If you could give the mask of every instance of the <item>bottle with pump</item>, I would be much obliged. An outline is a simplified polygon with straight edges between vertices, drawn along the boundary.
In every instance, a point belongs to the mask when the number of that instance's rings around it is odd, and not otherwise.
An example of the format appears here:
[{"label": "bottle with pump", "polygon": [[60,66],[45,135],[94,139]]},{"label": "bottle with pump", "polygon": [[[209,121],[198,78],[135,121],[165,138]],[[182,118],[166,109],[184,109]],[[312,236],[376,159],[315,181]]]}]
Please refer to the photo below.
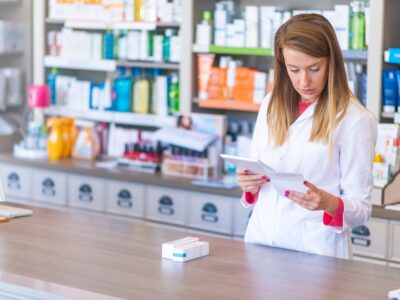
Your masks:
[{"label": "bottle with pump", "polygon": [[170,79],[170,81],[168,93],[168,106],[169,114],[172,115],[179,112],[180,111],[179,104],[179,81],[178,74],[176,73],[172,73]]},{"label": "bottle with pump", "polygon": [[350,23],[350,49],[357,50],[362,50],[366,48],[365,39],[365,5],[364,1],[355,0],[350,3],[351,8]]},{"label": "bottle with pump", "polygon": [[57,68],[53,68],[52,67],[51,72],[48,76],[48,83],[50,90],[50,94],[51,104],[54,105],[56,104],[56,79],[58,74],[58,70]]}]

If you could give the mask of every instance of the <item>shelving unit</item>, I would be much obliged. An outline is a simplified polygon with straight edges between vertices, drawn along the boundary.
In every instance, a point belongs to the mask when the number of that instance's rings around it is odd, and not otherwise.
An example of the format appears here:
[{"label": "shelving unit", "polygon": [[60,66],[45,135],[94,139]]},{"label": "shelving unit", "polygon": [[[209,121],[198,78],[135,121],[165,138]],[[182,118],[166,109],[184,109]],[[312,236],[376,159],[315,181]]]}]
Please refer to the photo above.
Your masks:
[{"label": "shelving unit", "polygon": [[[191,48],[192,34],[191,30],[192,14],[190,13],[184,14],[182,24],[175,22],[154,23],[146,22],[117,22],[109,23],[92,21],[76,20],[64,20],[47,18],[47,0],[39,0],[35,3],[34,14],[36,21],[36,28],[34,28],[34,49],[36,50],[35,57],[36,60],[34,73],[35,82],[40,84],[45,82],[46,68],[56,67],[60,69],[80,71],[115,72],[119,66],[131,68],[156,68],[168,71],[178,71],[180,78],[190,78],[191,76],[191,55],[191,53],[186,50]],[[46,56],[46,30],[47,26],[63,26],[74,29],[102,31],[105,30],[156,30],[159,28],[174,28],[180,30],[182,55],[180,63],[140,61],[114,60],[88,61],[83,62],[58,57]],[[47,111],[47,115],[55,115],[76,116],[80,118],[127,125],[156,127],[161,125],[174,124],[176,118],[151,115],[139,115],[131,113],[102,112],[89,110],[84,112],[78,111],[73,111],[65,107],[53,107]],[[187,113],[191,111],[191,86],[186,84],[180,84],[180,107],[181,113]],[[182,10],[192,12],[192,1],[182,1]],[[41,61],[44,68],[40,67]]]},{"label": "shelving unit", "polygon": [[[271,49],[249,49],[212,46],[206,49],[193,45],[195,26],[200,21],[200,14],[204,9],[214,9],[215,1],[186,0],[182,2],[184,12],[181,24],[130,24],[131,28],[139,29],[147,28],[152,29],[158,27],[179,27],[182,39],[182,59],[180,65],[170,64],[155,64],[148,62],[117,61],[116,66],[138,67],[149,68],[154,67],[171,70],[179,70],[180,77],[185,79],[185,84],[181,84],[180,92],[182,112],[192,112],[192,102],[202,108],[220,109],[213,101],[199,101],[194,98],[195,94],[196,75],[194,71],[196,64],[196,53],[210,53],[232,55],[271,57],[272,53]],[[384,67],[383,56],[384,49],[400,45],[395,36],[396,31],[400,24],[400,19],[395,15],[400,5],[398,1],[392,0],[370,0],[370,19],[371,23],[369,35],[370,44],[368,50],[358,51],[343,51],[343,55],[346,60],[358,62],[367,66],[368,73],[367,92],[367,107],[379,120],[382,116],[381,112],[381,72]],[[62,20],[46,19],[45,9],[46,5],[46,0],[37,0],[34,7],[36,17],[39,16],[43,20],[41,37],[35,39],[34,49],[41,48],[41,58],[44,62],[44,39],[45,25],[65,24],[74,28],[86,28],[92,23],[73,20]],[[336,4],[350,3],[350,1],[331,1],[327,3],[316,3],[309,0],[305,0],[301,3],[293,0],[280,1],[274,0],[267,5],[278,5],[285,8],[324,9],[332,7]],[[96,30],[119,28],[127,29],[124,23],[110,25],[92,26]],[[43,82],[44,76],[44,70],[35,70],[35,81]],[[252,0],[240,5],[266,5],[262,0]],[[255,106],[249,111],[256,111]],[[239,111],[242,108],[233,108]],[[229,109],[225,107],[221,109]]]}]

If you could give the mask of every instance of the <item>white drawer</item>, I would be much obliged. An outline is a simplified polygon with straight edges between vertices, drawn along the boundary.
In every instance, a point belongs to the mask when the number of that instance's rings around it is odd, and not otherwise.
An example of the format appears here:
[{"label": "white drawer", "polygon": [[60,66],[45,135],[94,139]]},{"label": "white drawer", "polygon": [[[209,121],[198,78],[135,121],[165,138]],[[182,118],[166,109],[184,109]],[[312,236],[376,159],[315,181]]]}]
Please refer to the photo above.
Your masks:
[{"label": "white drawer", "polygon": [[106,211],[117,214],[139,217],[143,217],[144,211],[144,185],[120,181],[107,181],[107,192],[106,207]]},{"label": "white drawer", "polygon": [[353,253],[371,257],[376,258],[387,259],[388,229],[388,221],[383,219],[371,218],[367,224],[352,229],[351,239],[353,246]]},{"label": "white drawer", "polygon": [[196,228],[216,232],[228,234],[232,234],[232,221],[233,209],[232,204],[235,199],[229,197],[219,196],[215,196],[210,194],[200,193],[190,193],[188,200],[190,209],[189,214],[190,215],[189,222],[189,227]]},{"label": "white drawer", "polygon": [[400,262],[400,222],[398,221],[390,221],[390,237],[389,242],[390,240],[389,255],[389,260]]},{"label": "white drawer", "polygon": [[99,179],[91,177],[78,176],[74,175],[68,175],[68,192],[69,190],[68,200],[69,206],[74,207],[83,208],[91,210],[95,210],[100,211],[104,209],[103,196],[105,191],[104,184],[104,180]]},{"label": "white drawer", "polygon": [[62,205],[66,205],[67,194],[66,183],[66,174],[58,172],[54,172],[45,170],[33,170],[33,199],[39,201]]},{"label": "white drawer", "polygon": [[186,207],[188,200],[187,198],[188,194],[187,192],[174,189],[164,188],[156,186],[146,186],[147,193],[146,206],[146,219],[152,220],[175,224],[180,225],[187,225],[186,216]]},{"label": "white drawer", "polygon": [[7,164],[3,164],[0,166],[1,170],[1,179],[4,189],[5,195],[10,196],[14,196],[24,198],[31,198],[31,171],[29,168],[21,167]]},{"label": "white drawer", "polygon": [[234,228],[234,235],[237,236],[244,237],[248,222],[252,213],[253,207],[249,208],[245,208],[240,202],[240,198],[233,200],[234,214],[233,222]]}]

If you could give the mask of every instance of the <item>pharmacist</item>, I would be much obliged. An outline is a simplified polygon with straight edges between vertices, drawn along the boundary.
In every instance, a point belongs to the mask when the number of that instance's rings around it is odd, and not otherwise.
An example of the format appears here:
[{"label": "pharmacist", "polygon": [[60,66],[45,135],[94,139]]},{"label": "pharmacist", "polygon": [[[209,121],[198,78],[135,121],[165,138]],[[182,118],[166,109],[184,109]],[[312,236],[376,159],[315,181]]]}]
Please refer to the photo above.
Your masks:
[{"label": "pharmacist", "polygon": [[351,258],[350,235],[350,228],[364,224],[371,216],[371,204],[369,199],[373,183],[372,171],[374,150],[377,134],[377,125],[371,114],[363,108],[348,87],[343,58],[334,30],[328,21],[322,16],[314,14],[296,15],[280,27],[275,36],[275,50],[274,67],[275,79],[273,91],[266,97],[259,111],[251,146],[252,157],[259,159],[278,171],[304,174],[307,193],[296,191],[285,191],[285,195],[279,196],[266,176],[249,174],[248,170],[238,170],[238,183],[244,192],[242,201],[255,206],[244,237],[246,242],[254,243],[343,258]]}]

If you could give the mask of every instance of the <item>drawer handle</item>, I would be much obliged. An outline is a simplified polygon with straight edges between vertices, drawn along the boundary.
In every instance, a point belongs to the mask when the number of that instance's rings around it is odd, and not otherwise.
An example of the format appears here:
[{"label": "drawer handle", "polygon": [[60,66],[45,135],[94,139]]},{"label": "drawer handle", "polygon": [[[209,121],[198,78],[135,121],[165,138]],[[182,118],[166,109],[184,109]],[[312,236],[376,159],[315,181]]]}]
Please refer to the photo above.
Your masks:
[{"label": "drawer handle", "polygon": [[174,209],[171,207],[169,207],[159,206],[158,210],[160,214],[169,215],[173,215],[174,213]]},{"label": "drawer handle", "polygon": [[42,183],[42,194],[48,196],[55,196],[56,192],[55,191],[55,185],[53,180],[49,178],[46,178]]},{"label": "drawer handle", "polygon": [[88,184],[83,184],[79,189],[79,199],[81,202],[85,202],[88,203],[93,202],[92,189]]},{"label": "drawer handle", "polygon": [[93,202],[93,198],[92,195],[87,195],[81,194],[79,195],[79,199],[81,202],[85,202],[88,203]]},{"label": "drawer handle", "polygon": [[124,199],[118,199],[117,203],[119,207],[124,208],[131,208],[133,205],[132,201]]},{"label": "drawer handle", "polygon": [[206,222],[213,223],[217,223],[218,221],[218,216],[214,215],[206,214],[202,214],[202,220]]},{"label": "drawer handle", "polygon": [[19,175],[14,172],[10,174],[9,174],[7,178],[7,185],[10,190],[20,190],[21,188]]},{"label": "drawer handle", "polygon": [[218,211],[217,206],[212,203],[206,203],[202,208],[202,217],[201,217],[203,221],[211,223],[217,223],[218,221],[218,217],[217,213]]},{"label": "drawer handle", "polygon": [[371,241],[368,239],[364,239],[352,237],[351,239],[352,243],[353,244],[358,246],[369,247],[371,245]]}]

